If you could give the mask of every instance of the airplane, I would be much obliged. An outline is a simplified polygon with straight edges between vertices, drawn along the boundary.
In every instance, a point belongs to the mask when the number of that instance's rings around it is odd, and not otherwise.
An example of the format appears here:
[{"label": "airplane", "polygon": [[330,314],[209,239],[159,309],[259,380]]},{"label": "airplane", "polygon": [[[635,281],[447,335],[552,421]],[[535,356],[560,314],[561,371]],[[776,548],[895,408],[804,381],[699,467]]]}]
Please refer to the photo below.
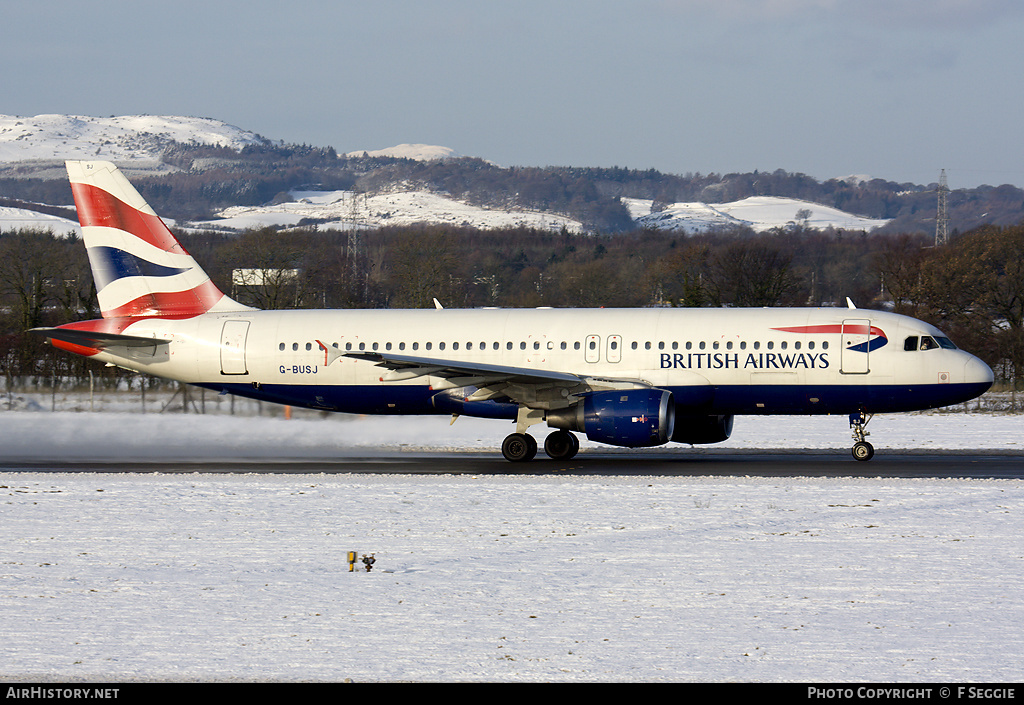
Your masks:
[{"label": "airplane", "polygon": [[113,163],[69,160],[66,164],[103,318],[32,330],[60,349],[131,370],[258,400],[336,412],[398,415],[447,414],[513,421],[516,429],[502,443],[502,455],[511,462],[526,462],[537,456],[538,442],[528,430],[542,422],[552,429],[542,445],[549,458],[568,461],[580,448],[578,433],[600,444],[630,448],[723,442],[731,436],[735,416],[848,414],[855,460],[867,461],[875,454],[864,429],[874,414],[928,409],[965,402],[985,392],[993,382],[993,371],[980,359],[956,347],[940,330],[920,320],[884,311],[844,308],[447,309],[442,307],[412,310],[256,310],[224,295]]}]

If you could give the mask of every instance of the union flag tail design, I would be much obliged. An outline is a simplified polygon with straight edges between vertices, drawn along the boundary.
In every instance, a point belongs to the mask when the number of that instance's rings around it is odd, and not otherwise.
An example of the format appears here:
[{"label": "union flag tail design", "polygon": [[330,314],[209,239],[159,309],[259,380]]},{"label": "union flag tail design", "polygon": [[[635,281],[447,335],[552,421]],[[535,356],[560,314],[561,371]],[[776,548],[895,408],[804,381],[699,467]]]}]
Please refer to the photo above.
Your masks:
[{"label": "union flag tail design", "polygon": [[251,310],[224,295],[174,236],[122,173],[112,163],[99,161],[67,161],[66,165],[95,282],[103,318],[144,317],[188,318],[208,312]]}]

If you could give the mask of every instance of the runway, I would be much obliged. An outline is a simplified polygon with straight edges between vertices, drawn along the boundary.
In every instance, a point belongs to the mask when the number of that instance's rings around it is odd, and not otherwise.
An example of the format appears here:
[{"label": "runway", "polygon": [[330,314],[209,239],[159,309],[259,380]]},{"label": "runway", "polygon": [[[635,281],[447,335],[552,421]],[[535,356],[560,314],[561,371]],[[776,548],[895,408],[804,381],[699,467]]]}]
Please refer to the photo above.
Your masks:
[{"label": "runway", "polygon": [[0,460],[0,472],[264,474],[485,475],[516,476],[543,475],[719,477],[755,476],[764,477],[832,477],[1024,479],[1024,456],[1017,451],[968,450],[936,452],[891,451],[878,453],[870,462],[855,462],[848,451],[789,451],[750,452],[706,451],[694,452],[582,452],[571,461],[555,461],[542,457],[527,463],[509,463],[497,453],[473,452],[416,452],[382,451],[328,459],[195,458],[176,460],[167,458],[57,459]]}]

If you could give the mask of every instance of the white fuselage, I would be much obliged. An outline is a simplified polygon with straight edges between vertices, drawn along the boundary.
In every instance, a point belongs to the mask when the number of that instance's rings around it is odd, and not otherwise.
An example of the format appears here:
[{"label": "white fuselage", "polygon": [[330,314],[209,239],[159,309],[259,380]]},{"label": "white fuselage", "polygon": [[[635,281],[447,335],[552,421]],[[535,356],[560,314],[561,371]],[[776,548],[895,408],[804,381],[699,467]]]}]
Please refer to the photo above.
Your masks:
[{"label": "white fuselage", "polygon": [[373,352],[401,354],[420,358],[572,373],[594,379],[630,380],[671,391],[681,412],[699,414],[799,414],[903,411],[949,405],[975,397],[990,386],[993,373],[981,360],[963,351],[934,344],[946,340],[940,331],[921,321],[890,313],[859,309],[687,309],[653,308],[647,309],[482,309],[250,311],[206,314],[183,320],[151,318],[132,323],[123,333],[172,341],[157,356],[109,349],[94,357],[126,368],[259,399],[345,412],[412,414],[437,413],[431,397],[457,382],[425,375],[405,380],[389,375],[371,361],[346,357],[345,353]]}]

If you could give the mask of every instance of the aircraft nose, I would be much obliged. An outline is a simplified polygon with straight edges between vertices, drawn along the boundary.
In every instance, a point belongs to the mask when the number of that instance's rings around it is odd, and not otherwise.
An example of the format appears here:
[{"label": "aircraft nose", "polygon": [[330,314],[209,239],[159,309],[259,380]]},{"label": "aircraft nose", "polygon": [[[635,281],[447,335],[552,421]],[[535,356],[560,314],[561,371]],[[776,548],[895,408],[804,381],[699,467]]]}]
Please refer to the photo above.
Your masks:
[{"label": "aircraft nose", "polygon": [[977,357],[971,356],[969,360],[965,363],[964,376],[965,382],[971,384],[984,384],[986,389],[994,382],[994,374],[991,368],[985,363]]}]

